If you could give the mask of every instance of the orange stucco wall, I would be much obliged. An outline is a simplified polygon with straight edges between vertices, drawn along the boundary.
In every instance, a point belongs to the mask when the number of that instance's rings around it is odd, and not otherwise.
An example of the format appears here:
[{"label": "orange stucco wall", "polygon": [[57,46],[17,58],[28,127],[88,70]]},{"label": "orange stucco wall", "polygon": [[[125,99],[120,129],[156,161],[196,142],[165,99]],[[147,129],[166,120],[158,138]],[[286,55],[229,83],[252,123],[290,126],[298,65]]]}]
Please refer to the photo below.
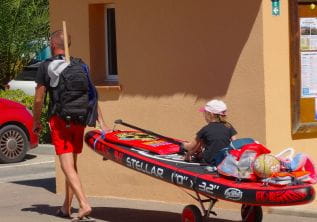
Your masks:
[{"label": "orange stucco wall", "polygon": [[[173,137],[190,140],[205,122],[197,109],[210,99],[216,97],[224,99],[229,107],[229,120],[239,132],[238,137],[253,137],[267,146],[276,154],[288,145],[311,154],[316,159],[317,150],[312,150],[317,141],[313,139],[292,141],[291,137],[290,120],[288,18],[287,0],[281,0],[282,10],[281,16],[271,17],[271,1],[251,0],[240,1],[230,0],[226,1],[194,0],[98,0],[50,0],[50,14],[52,30],[60,28],[62,20],[66,20],[72,39],[71,54],[82,57],[91,65],[93,78],[99,83],[104,77],[104,68],[102,62],[104,55],[100,47],[105,47],[97,35],[102,25],[100,11],[91,4],[116,3],[116,20],[119,82],[122,87],[121,91],[111,88],[99,87],[100,101],[105,120],[111,127],[113,121],[119,118],[148,129]],[[108,161],[103,162],[101,158],[86,147],[79,160],[79,170],[87,194],[95,196],[110,196],[178,202],[190,202],[189,198],[178,188],[127,169]],[[57,191],[61,192],[63,188],[61,171],[57,170]]]},{"label": "orange stucco wall", "polygon": [[[121,91],[104,87],[99,87],[101,107],[106,121],[111,127],[113,121],[119,118],[148,129],[170,136],[190,140],[205,122],[201,114],[196,110],[213,97],[223,98],[227,102],[229,109],[229,120],[237,129],[240,137],[251,136],[264,143],[266,142],[263,56],[263,44],[261,0],[248,0],[243,9],[239,2],[232,0],[227,2],[203,0],[199,1],[189,0],[159,1],[135,0],[131,1],[119,0],[114,2],[116,7],[119,82],[122,87]],[[178,188],[125,168],[104,160],[86,147],[79,160],[79,168],[84,187],[88,195],[99,196],[110,196],[189,203],[193,200]],[[94,6],[88,4],[106,3],[111,1],[75,0],[62,1],[51,0],[50,11],[52,30],[60,28],[62,20],[66,20],[68,30],[72,37],[71,55],[83,57],[93,67],[92,76],[99,81],[103,74],[103,67],[96,66],[96,59],[102,59],[102,51],[96,49],[98,40],[92,41],[91,36],[96,37],[98,24],[91,22],[99,16],[92,13]],[[57,192],[63,191],[63,176],[57,169]]]}]

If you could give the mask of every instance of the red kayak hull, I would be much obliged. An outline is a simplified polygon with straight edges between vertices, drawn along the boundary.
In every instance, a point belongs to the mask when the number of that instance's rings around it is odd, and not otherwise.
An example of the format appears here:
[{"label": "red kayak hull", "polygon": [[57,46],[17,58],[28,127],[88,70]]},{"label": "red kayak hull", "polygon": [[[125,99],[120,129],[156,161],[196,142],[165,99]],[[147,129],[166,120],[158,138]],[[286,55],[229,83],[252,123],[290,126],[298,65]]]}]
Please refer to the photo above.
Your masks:
[{"label": "red kayak hull", "polygon": [[88,131],[85,136],[85,141],[89,147],[102,156],[124,166],[139,172],[184,188],[195,191],[207,197],[219,199],[243,204],[267,206],[287,206],[305,204],[314,200],[315,196],[315,190],[311,184],[303,184],[291,186],[272,186],[270,185],[264,186],[263,183],[257,182],[242,181],[238,182],[232,179],[224,177],[208,172],[207,165],[186,163],[187,162],[169,160],[165,159],[158,154],[144,151],[144,147],[140,149],[136,146],[124,144],[120,144],[120,141],[107,140],[107,134],[104,139],[99,131]]}]

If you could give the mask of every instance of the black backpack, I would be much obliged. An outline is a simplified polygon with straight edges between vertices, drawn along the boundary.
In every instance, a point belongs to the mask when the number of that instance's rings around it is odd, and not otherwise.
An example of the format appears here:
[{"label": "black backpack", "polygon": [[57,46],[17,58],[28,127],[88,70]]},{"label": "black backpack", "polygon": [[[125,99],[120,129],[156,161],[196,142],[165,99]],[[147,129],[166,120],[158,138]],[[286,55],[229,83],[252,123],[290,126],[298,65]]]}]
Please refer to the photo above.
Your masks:
[{"label": "black backpack", "polygon": [[50,110],[51,115],[55,114],[67,121],[69,123],[70,121],[78,123],[82,125],[87,125],[87,120],[89,115],[90,115],[94,105],[89,100],[91,92],[89,92],[89,87],[91,83],[89,77],[89,73],[86,73],[85,67],[87,67],[84,62],[80,59],[76,58],[71,58],[70,63],[59,75],[59,81],[57,87],[50,87],[51,105],[50,103],[51,112]]}]

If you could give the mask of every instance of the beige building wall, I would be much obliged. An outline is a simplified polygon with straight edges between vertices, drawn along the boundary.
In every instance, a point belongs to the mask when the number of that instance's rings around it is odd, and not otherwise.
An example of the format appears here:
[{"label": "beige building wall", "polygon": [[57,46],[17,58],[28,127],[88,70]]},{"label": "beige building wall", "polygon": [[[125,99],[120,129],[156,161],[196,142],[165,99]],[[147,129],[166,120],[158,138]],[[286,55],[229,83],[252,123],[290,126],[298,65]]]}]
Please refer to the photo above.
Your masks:
[{"label": "beige building wall", "polygon": [[[168,136],[190,140],[204,123],[202,115],[196,111],[207,101],[215,97],[224,99],[228,105],[229,120],[237,129],[239,137],[252,137],[263,143],[275,153],[290,145],[317,157],[313,150],[315,139],[292,141],[291,136],[290,120],[289,57],[287,0],[281,0],[282,14],[278,17],[271,16],[271,1],[251,0],[240,1],[180,0],[79,0],[50,0],[50,17],[52,30],[61,28],[62,20],[66,20],[68,29],[72,37],[71,55],[82,57],[91,67],[93,79],[98,86],[103,114],[110,127],[114,120],[119,118],[136,125]],[[88,196],[109,196],[188,203],[193,200],[177,187],[143,175],[109,161],[102,161],[102,158],[85,146],[84,151],[79,160],[79,168],[83,184]],[[116,8],[116,18],[119,82],[121,89],[106,86],[102,82],[104,78],[104,44],[101,37],[104,33],[102,20],[102,12],[97,4],[114,3]],[[63,192],[63,176],[57,169],[57,192]]]}]

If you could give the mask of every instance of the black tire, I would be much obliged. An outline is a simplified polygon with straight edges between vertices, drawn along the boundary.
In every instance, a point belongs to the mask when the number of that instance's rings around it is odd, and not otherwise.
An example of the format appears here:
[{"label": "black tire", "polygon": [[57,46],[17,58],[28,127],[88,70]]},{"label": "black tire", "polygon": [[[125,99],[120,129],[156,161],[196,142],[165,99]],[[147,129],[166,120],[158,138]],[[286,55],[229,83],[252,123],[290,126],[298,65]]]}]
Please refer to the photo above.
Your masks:
[{"label": "black tire", "polygon": [[261,206],[255,206],[243,204],[241,208],[241,213],[242,221],[245,222],[261,222],[263,217],[263,213],[262,208]]},{"label": "black tire", "polygon": [[193,205],[188,205],[183,209],[182,216],[182,222],[202,222],[203,220],[201,212],[197,206]]},{"label": "black tire", "polygon": [[12,163],[22,161],[25,157],[29,146],[29,142],[25,133],[21,128],[15,125],[7,125],[0,129],[0,162],[3,163]]}]

